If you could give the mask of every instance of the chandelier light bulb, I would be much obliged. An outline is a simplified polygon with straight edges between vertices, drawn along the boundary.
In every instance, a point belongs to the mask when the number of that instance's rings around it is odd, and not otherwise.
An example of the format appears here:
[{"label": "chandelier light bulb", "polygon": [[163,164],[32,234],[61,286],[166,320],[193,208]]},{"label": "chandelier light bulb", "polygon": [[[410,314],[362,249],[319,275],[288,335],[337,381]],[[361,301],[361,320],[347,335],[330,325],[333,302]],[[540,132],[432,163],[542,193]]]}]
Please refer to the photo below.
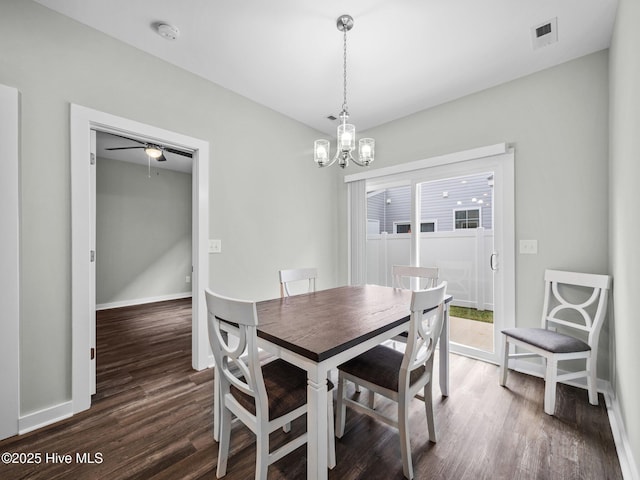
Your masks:
[{"label": "chandelier light bulb", "polygon": [[325,166],[329,164],[330,154],[330,142],[325,139],[321,139],[314,142],[314,159],[317,164],[321,167]]}]

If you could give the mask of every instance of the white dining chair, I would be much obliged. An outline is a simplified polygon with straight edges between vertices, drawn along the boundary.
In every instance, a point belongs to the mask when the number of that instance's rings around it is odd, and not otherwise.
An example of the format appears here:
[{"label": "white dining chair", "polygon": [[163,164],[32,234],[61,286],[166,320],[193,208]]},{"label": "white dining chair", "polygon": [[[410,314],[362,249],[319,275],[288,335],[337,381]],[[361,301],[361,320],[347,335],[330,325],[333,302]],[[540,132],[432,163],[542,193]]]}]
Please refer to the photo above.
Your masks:
[{"label": "white dining chair", "polygon": [[[503,357],[500,367],[500,384],[505,387],[508,373],[508,363],[510,359],[541,356],[546,360],[544,410],[550,416],[555,414],[556,384],[586,376],[590,404],[598,405],[597,384],[597,360],[599,335],[606,316],[608,293],[612,280],[609,275],[570,272],[553,270],[546,270],[544,277],[545,289],[541,328],[514,328],[502,330],[504,341]],[[558,374],[558,361],[580,359],[585,360],[585,370],[562,374]],[[510,353],[510,345],[523,348],[529,352]]]},{"label": "white dining chair", "polygon": [[416,290],[420,290],[432,288],[438,285],[439,277],[439,268],[435,267],[422,267],[398,265],[392,265],[392,287],[397,288]]},{"label": "white dining chair", "polygon": [[307,293],[315,292],[316,287],[317,269],[315,268],[300,268],[298,269],[285,269],[279,271],[280,289],[281,297],[290,296],[289,284],[295,282],[308,281]]},{"label": "white dining chair", "polygon": [[[279,271],[280,291],[281,298],[287,297],[293,295],[290,289],[290,283],[308,281],[307,285],[298,285],[299,291],[295,293],[311,293],[316,291],[317,268],[299,268],[297,269],[284,269]],[[289,425],[285,425],[284,430],[289,431]],[[360,392],[360,387],[356,385],[356,387]]]},{"label": "white dining chair", "polygon": [[[444,317],[444,303],[446,291],[446,281],[434,288],[413,292],[410,307],[411,312],[407,345],[404,354],[384,345],[379,345],[339,366],[337,401],[336,435],[339,439],[345,434],[346,414],[346,406],[377,419],[398,429],[400,438],[403,472],[406,478],[410,479],[414,477],[411,455],[409,423],[409,404],[419,390],[423,390],[429,438],[430,442],[436,442],[436,430],[432,396],[433,355],[443,327]],[[391,418],[357,401],[346,396],[345,380],[352,381],[397,403],[397,417]]]},{"label": "white dining chair", "polygon": [[[218,394],[214,401],[220,401],[219,449],[216,475],[219,479],[226,474],[233,415],[247,426],[256,436],[256,480],[267,480],[267,467],[307,442],[307,432],[301,434],[273,452],[269,448],[269,434],[307,413],[307,376],[305,371],[281,359],[261,365],[257,345],[257,330],[258,320],[255,302],[233,299],[216,294],[207,289],[205,293],[208,312],[208,334],[216,365],[215,374],[218,378]],[[333,385],[328,381],[328,466],[332,469],[335,465],[335,444],[333,426]],[[235,342],[229,342],[222,322],[238,328]]]},{"label": "white dining chair", "polygon": [[[420,290],[432,288],[438,285],[439,279],[439,267],[422,267],[399,265],[392,265],[392,287],[411,290]],[[405,331],[392,339],[392,346],[397,347],[395,342],[406,343],[407,335]],[[370,405],[373,409],[373,394],[371,394]]]}]

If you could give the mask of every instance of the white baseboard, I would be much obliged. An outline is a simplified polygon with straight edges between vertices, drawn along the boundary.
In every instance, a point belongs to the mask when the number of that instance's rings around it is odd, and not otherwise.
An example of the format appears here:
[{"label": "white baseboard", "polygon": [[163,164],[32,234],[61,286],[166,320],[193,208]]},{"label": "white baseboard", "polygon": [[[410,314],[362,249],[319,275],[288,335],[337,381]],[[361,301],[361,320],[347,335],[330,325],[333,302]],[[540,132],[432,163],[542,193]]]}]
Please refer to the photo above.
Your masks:
[{"label": "white baseboard", "polygon": [[126,300],[114,302],[99,304],[96,305],[96,310],[101,310],[131,306],[139,305],[158,302],[192,297],[192,292],[187,292],[151,297],[136,299]]},{"label": "white baseboard", "polygon": [[64,403],[25,415],[20,417],[18,423],[18,434],[21,435],[71,417],[73,414],[73,403],[70,401]]},{"label": "white baseboard", "polygon": [[[610,424],[618,457],[623,475],[624,480],[640,480],[640,476],[638,465],[633,456],[633,452],[630,445],[622,417],[619,403],[614,394],[610,382],[598,378],[598,392],[602,393],[604,397]],[[509,362],[510,369],[526,374],[544,378],[544,367],[533,363],[515,359],[511,359]],[[566,383],[573,386],[586,389],[586,378],[579,381],[571,381]],[[568,373],[562,370],[558,370],[559,374]]]},{"label": "white baseboard", "polygon": [[624,480],[640,480],[640,471],[637,463],[634,458],[622,417],[619,403],[616,397],[611,393],[605,393],[604,395],[613,436]]}]

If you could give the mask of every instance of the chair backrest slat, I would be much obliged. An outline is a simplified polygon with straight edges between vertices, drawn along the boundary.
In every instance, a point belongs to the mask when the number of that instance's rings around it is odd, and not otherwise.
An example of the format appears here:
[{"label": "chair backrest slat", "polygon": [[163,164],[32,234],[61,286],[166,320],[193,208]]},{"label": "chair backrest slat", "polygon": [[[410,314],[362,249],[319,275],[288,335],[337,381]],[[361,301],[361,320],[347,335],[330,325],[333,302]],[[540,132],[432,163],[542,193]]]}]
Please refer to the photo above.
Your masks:
[{"label": "chair backrest slat", "polygon": [[[258,322],[255,302],[234,299],[216,294],[206,288],[205,292],[208,314],[208,331],[210,344],[214,355],[220,382],[222,395],[228,393],[231,384],[242,392],[255,398],[256,403],[262,403],[266,406],[266,393],[260,365],[257,343],[257,328]],[[228,335],[222,327],[224,323],[237,325],[238,330],[237,334]],[[260,411],[260,407],[255,410]]]},{"label": "chair backrest slat", "polygon": [[442,331],[444,320],[444,303],[447,283],[443,282],[436,287],[425,290],[413,291],[411,305],[411,315],[407,343],[401,369],[401,380],[408,386],[410,372],[422,366],[427,362],[433,362],[433,354]]},{"label": "chair backrest slat", "polygon": [[279,273],[281,297],[290,296],[289,283],[301,281],[308,280],[308,286],[307,293],[315,292],[316,285],[315,284],[317,276],[317,268],[300,268],[298,269],[290,269],[280,270]]},{"label": "chair backrest slat", "polygon": [[545,270],[545,291],[542,321],[542,328],[559,326],[565,329],[570,329],[589,333],[587,341],[592,347],[597,343],[600,331],[605,318],[608,299],[608,294],[611,284],[611,277],[607,275],[551,270]]},{"label": "chair backrest slat", "polygon": [[[439,268],[435,267],[421,267],[398,265],[392,265],[392,284],[394,288],[410,289],[412,290],[416,289],[421,290],[437,287],[439,278]],[[411,283],[411,279],[417,279],[418,284],[414,287]]]}]

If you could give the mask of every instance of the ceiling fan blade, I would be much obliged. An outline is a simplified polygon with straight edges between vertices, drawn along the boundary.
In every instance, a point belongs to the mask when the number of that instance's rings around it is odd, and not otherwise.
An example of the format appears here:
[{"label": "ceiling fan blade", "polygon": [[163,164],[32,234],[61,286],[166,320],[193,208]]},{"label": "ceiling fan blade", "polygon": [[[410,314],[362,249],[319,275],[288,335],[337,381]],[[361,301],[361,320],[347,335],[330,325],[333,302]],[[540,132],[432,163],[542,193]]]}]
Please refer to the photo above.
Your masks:
[{"label": "ceiling fan blade", "polygon": [[147,148],[144,146],[134,146],[130,147],[119,147],[109,148],[105,148],[105,150],[116,150],[135,149],[142,149]]},{"label": "ceiling fan blade", "polygon": [[113,133],[104,132],[108,135],[109,135],[121,138],[126,140],[133,141],[142,145],[146,145],[146,142],[141,141],[133,138],[127,137]]},{"label": "ceiling fan blade", "polygon": [[183,156],[190,158],[192,158],[192,153],[178,150],[168,147],[163,147],[162,149],[165,151],[175,154]]},{"label": "ceiling fan blade", "polygon": [[167,160],[163,153],[156,159],[156,160],[160,162],[162,162],[167,161]]}]

